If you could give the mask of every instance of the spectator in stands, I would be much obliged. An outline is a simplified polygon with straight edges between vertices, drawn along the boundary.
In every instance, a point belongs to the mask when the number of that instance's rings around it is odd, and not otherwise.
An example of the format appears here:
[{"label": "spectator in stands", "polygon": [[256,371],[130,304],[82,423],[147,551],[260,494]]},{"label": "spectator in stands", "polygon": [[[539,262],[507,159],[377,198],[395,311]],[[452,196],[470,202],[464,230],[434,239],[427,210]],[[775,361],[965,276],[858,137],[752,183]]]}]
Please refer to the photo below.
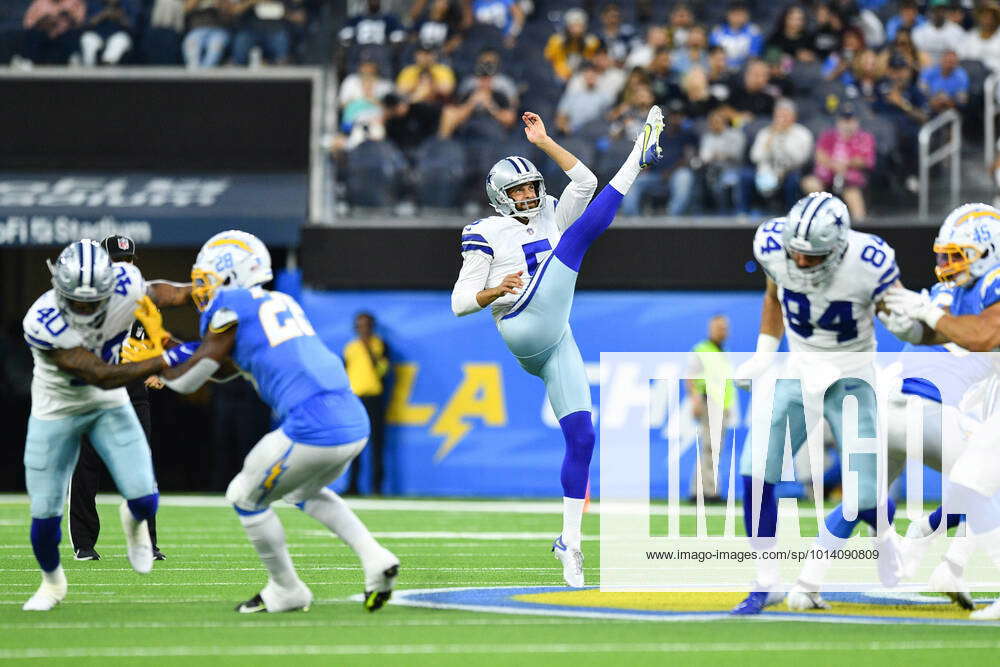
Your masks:
[{"label": "spectator in stands", "polygon": [[572,91],[568,88],[560,100],[557,109],[556,124],[560,131],[567,135],[573,134],[581,127],[592,121],[603,117],[614,103],[614,97],[600,88],[598,71],[593,63],[588,61],[581,66],[582,87],[577,86]]},{"label": "spectator in stands", "polygon": [[844,30],[844,23],[840,15],[823,2],[818,2],[815,7],[815,26],[812,33],[812,49],[817,55],[817,59],[822,62],[826,61],[832,54],[837,52],[841,49]]},{"label": "spectator in stands", "polygon": [[609,135],[614,139],[626,139],[631,140],[641,132],[645,122],[645,115],[654,101],[652,90],[647,83],[641,70],[635,70],[630,76],[623,91],[623,100],[608,113],[607,118],[610,124]]},{"label": "spectator in stands", "polygon": [[694,67],[698,67],[708,70],[708,36],[704,26],[694,25],[687,31],[687,41],[685,46],[676,48],[672,51],[671,60],[671,65],[674,71],[680,75],[684,75]]},{"label": "spectator in stands", "polygon": [[770,47],[766,51],[763,59],[769,70],[769,84],[777,95],[783,97],[793,97],[795,92],[795,85],[789,74],[793,68],[796,61],[776,48]]},{"label": "spectator in stands", "polygon": [[639,87],[649,87],[649,81],[648,72],[642,68],[634,68],[627,74],[625,83],[616,101],[616,106],[609,114],[609,119],[613,117],[617,117],[617,113],[624,109],[627,104]]},{"label": "spectator in stands", "polygon": [[367,0],[367,12],[349,19],[339,33],[340,42],[345,46],[385,46],[391,44],[398,44],[404,41],[406,37],[406,32],[402,24],[395,15],[381,13],[381,0]]},{"label": "spectator in stands", "polygon": [[658,49],[669,46],[669,34],[665,26],[653,25],[647,29],[644,42],[637,45],[633,48],[626,61],[625,67],[628,71],[635,67],[647,67],[652,61]]},{"label": "spectator in stands", "polygon": [[509,48],[513,48],[525,22],[525,15],[519,3],[514,0],[472,0],[472,12],[475,22],[493,26],[502,31],[505,37],[505,45]]},{"label": "spectator in stands", "polygon": [[485,142],[498,142],[505,139],[508,131],[514,124],[517,118],[513,100],[497,90],[493,80],[497,74],[496,66],[488,62],[482,62],[476,65],[475,76],[475,88],[459,94],[459,103],[445,107],[442,112],[438,137],[448,139],[458,131],[469,140]]},{"label": "spectator in stands", "polygon": [[698,149],[698,139],[686,126],[683,110],[683,103],[679,100],[674,100],[668,105],[665,125],[660,137],[660,145],[663,152],[661,162],[641,173],[622,202],[621,212],[626,215],[639,215],[642,211],[644,196],[651,193],[661,192],[666,188],[668,195],[666,210],[668,215],[675,216],[685,215],[691,199],[694,183],[694,175],[690,164]]},{"label": "spectator in stands", "polygon": [[142,62],[153,65],[176,65],[182,62],[180,46],[185,21],[184,0],[154,0],[148,27],[143,33],[139,46],[140,58]]},{"label": "spectator in stands", "polygon": [[[597,73],[597,88],[612,100],[617,100],[626,80],[626,74],[611,57],[606,49],[601,46],[590,61]],[[579,90],[585,87],[584,73],[578,71],[567,84],[566,93]]]},{"label": "spectator in stands", "polygon": [[970,18],[966,11],[962,3],[963,0],[950,0],[948,7],[947,16],[948,20],[957,25],[966,31],[972,27]]},{"label": "spectator in stands", "polygon": [[601,45],[600,39],[594,35],[587,32],[587,14],[581,9],[575,8],[567,11],[564,16],[564,29],[552,35],[545,46],[544,53],[545,57],[550,63],[556,76],[563,81],[567,81],[583,61],[592,58]]},{"label": "spectator in stands", "polygon": [[827,81],[839,81],[844,84],[850,79],[845,79],[845,73],[849,78],[849,70],[854,60],[855,56],[865,48],[864,36],[861,31],[855,28],[849,28],[842,34],[842,47],[840,51],[831,53],[824,62],[822,70]]},{"label": "spectator in stands", "polygon": [[345,132],[350,132],[356,121],[363,118],[378,117],[381,112],[381,100],[394,89],[392,83],[380,77],[377,61],[368,50],[362,53],[357,71],[346,76],[340,87],[338,104],[341,110],[341,129]]},{"label": "spectator in stands", "polygon": [[894,168],[901,170],[907,190],[916,193],[919,185],[915,175],[918,163],[917,139],[920,128],[929,118],[926,98],[915,80],[914,71],[906,59],[896,53],[889,61],[888,75],[878,85],[878,94],[873,109],[878,115],[888,118],[896,129],[898,140],[894,157]]},{"label": "spectator in stands", "polygon": [[806,16],[801,6],[792,4],[788,6],[779,16],[774,31],[768,39],[766,45],[766,49],[776,48],[789,57],[805,62],[811,62],[816,60],[816,54],[814,50],[814,37],[807,31]]},{"label": "spectator in stands", "polygon": [[912,35],[915,46],[921,52],[922,66],[936,64],[946,50],[958,51],[966,36],[964,30],[958,25],[948,19],[948,12],[949,0],[930,0],[929,4],[930,20],[912,30]]},{"label": "spectator in stands", "polygon": [[874,136],[860,128],[853,103],[845,102],[839,109],[835,126],[824,132],[818,139],[813,173],[801,180],[804,192],[830,191],[840,196],[848,206],[853,222],[864,223],[866,212],[863,190],[867,183],[868,173],[875,165],[876,147]]},{"label": "spectator in stands", "polygon": [[450,67],[438,62],[436,53],[432,48],[422,45],[417,47],[414,57],[416,62],[403,68],[396,79],[396,88],[400,95],[405,97],[411,102],[425,102],[433,104],[441,104],[450,97],[456,86],[455,74]]},{"label": "spectator in stands", "polygon": [[893,39],[887,47],[883,49],[880,54],[880,58],[883,68],[887,67],[889,61],[894,55],[898,55],[906,60],[911,69],[915,72],[919,70],[921,66],[921,62],[919,53],[913,43],[911,30],[904,28],[900,28],[896,33]]},{"label": "spectator in stands", "polygon": [[416,22],[413,30],[418,44],[426,48],[439,50],[446,54],[453,52],[461,42],[462,38],[461,33],[462,11],[450,0],[433,0],[426,17]]},{"label": "spectator in stands", "polygon": [[993,2],[979,6],[975,12],[976,26],[967,32],[967,36],[958,52],[962,59],[975,60],[981,62],[991,70],[995,72],[1000,71],[1000,26],[1000,6]]},{"label": "spectator in stands", "polygon": [[413,156],[417,148],[426,140],[434,136],[440,124],[441,106],[430,101],[409,99],[392,91],[382,99],[383,119],[386,135],[405,155]]},{"label": "spectator in stands", "polygon": [[76,50],[79,40],[79,30],[85,21],[86,7],[83,0],[34,0],[25,13],[23,25],[26,30],[22,51],[23,58],[31,63],[50,64],[65,64]]},{"label": "spectator in stands", "polygon": [[710,86],[705,70],[699,67],[694,67],[682,79],[681,86],[684,96],[685,109],[684,113],[687,118],[694,120],[704,118],[724,103],[718,96],[719,91],[717,86]]},{"label": "spectator in stands", "polygon": [[848,99],[861,100],[872,105],[876,100],[878,92],[878,85],[884,74],[884,70],[881,66],[877,53],[870,49],[865,49],[855,56],[851,69],[844,73],[845,89],[845,95]]},{"label": "spectator in stands", "polygon": [[190,68],[209,67],[216,67],[221,61],[230,38],[228,26],[230,17],[228,0],[186,0],[185,9],[188,31],[182,45],[186,65]]},{"label": "spectator in stands", "polygon": [[845,25],[849,25],[862,31],[866,45],[876,48],[884,44],[886,40],[884,28],[880,19],[875,13],[863,7],[855,0],[832,0],[832,7],[840,16]]},{"label": "spectator in stands", "polygon": [[763,37],[758,27],[750,21],[750,16],[747,4],[742,0],[735,0],[728,5],[725,23],[715,27],[710,36],[710,44],[722,46],[725,50],[727,55],[728,65],[731,69],[740,69],[751,58],[760,56],[763,49]]},{"label": "spectator in stands", "polygon": [[263,59],[272,64],[288,64],[291,56],[291,34],[289,23],[304,24],[305,18],[303,7],[305,0],[241,0],[235,5],[233,12],[236,22],[232,47],[232,57],[235,64],[244,66],[250,64],[251,51],[259,48]]},{"label": "spectator in stands", "polygon": [[736,208],[741,211],[745,208],[739,200],[739,186],[746,139],[742,130],[730,126],[727,112],[717,108],[708,115],[706,131],[700,139],[699,158],[703,165],[705,181],[714,209],[727,214],[732,213],[731,199],[737,199]]},{"label": "spectator in stands", "polygon": [[139,17],[139,9],[132,0],[102,0],[91,5],[92,11],[88,17],[80,38],[81,55],[83,64],[91,67],[96,65],[99,57],[102,64],[111,65],[119,64],[125,55],[132,51],[133,41],[132,34],[136,28]]},{"label": "spectator in stands", "polygon": [[671,46],[675,48],[682,48],[687,46],[691,31],[696,26],[695,17],[689,5],[683,1],[676,3],[670,13],[668,27],[670,42]]},{"label": "spectator in stands", "polygon": [[969,78],[967,73],[959,64],[957,53],[949,48],[941,56],[939,63],[928,67],[921,71],[919,83],[922,91],[929,101],[928,105],[933,113],[937,114],[949,109],[963,109],[968,102],[969,94]]},{"label": "spectator in stands", "polygon": [[600,17],[601,27],[598,34],[612,60],[620,66],[624,63],[634,43],[638,40],[638,35],[633,25],[623,22],[621,10],[617,4],[609,3],[601,10]]},{"label": "spectator in stands", "polygon": [[901,0],[897,13],[888,19],[885,25],[886,38],[890,42],[894,40],[899,29],[905,29],[911,32],[917,27],[922,25],[926,22],[926,18],[920,14],[917,0]]},{"label": "spectator in stands", "polygon": [[675,81],[675,74],[671,66],[671,51],[666,46],[658,50],[653,60],[648,67],[649,80],[651,88],[654,94],[655,103],[662,105],[668,101],[680,97],[680,90]]},{"label": "spectator in stands", "polygon": [[770,71],[766,63],[758,59],[753,59],[747,63],[741,80],[732,87],[728,102],[739,124],[750,122],[756,117],[771,115],[773,111],[777,92],[769,85]]},{"label": "spectator in stands", "polygon": [[709,48],[708,55],[708,68],[706,72],[711,86],[719,86],[725,90],[727,97],[730,86],[729,83],[731,76],[728,66],[728,59],[725,50],[720,46],[714,46]]},{"label": "spectator in stands", "polygon": [[757,133],[750,151],[751,165],[742,172],[740,201],[744,206],[739,213],[748,214],[755,190],[765,200],[780,194],[784,210],[789,210],[801,196],[800,182],[803,170],[813,155],[813,137],[809,129],[798,123],[796,106],[791,100],[781,99],[775,105],[772,123]]},{"label": "spectator in stands", "polygon": [[478,54],[473,75],[466,77],[460,84],[457,95],[461,97],[465,97],[480,85],[480,77],[474,72],[490,72],[490,83],[494,91],[500,93],[515,108],[518,104],[519,98],[517,86],[511,78],[502,73],[502,66],[500,53],[493,49],[485,49]]}]

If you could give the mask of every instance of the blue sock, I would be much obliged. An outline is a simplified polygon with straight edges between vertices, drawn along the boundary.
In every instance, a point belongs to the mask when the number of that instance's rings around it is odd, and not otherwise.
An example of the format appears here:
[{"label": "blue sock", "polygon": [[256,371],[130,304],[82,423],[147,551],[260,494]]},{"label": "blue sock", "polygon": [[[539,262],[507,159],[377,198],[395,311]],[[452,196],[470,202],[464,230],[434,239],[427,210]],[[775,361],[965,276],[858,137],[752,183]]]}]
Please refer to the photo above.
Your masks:
[{"label": "blue sock", "polygon": [[[943,516],[943,508],[939,506],[929,515],[928,519],[929,525],[932,531],[936,531],[941,523]],[[955,528],[960,524],[964,517],[962,514],[953,514],[949,513],[947,516],[947,529]]]},{"label": "blue sock", "polygon": [[[877,531],[878,531],[877,521],[878,513],[877,507],[859,511],[858,518],[866,523]],[[893,522],[896,509],[895,502],[891,498],[887,500],[886,510],[889,524]]]},{"label": "blue sock", "polygon": [[777,500],[774,484],[764,482],[762,486],[760,507],[758,521],[758,529],[755,533],[752,528],[753,512],[753,478],[749,476],[742,476],[743,486],[744,526],[748,537],[775,537],[777,522]]},{"label": "blue sock", "polygon": [[61,525],[62,515],[43,519],[32,518],[30,537],[35,556],[42,570],[46,572],[52,572],[58,568],[60,561],[58,546],[61,541]]},{"label": "blue sock", "polygon": [[589,474],[589,470],[596,438],[590,411],[578,411],[565,416],[559,421],[565,440],[565,452],[561,472],[561,481],[565,497],[581,499],[585,498]]},{"label": "blue sock", "polygon": [[858,518],[850,522],[843,517],[843,504],[838,504],[827,516],[825,522],[826,526],[830,533],[836,537],[848,539],[857,524],[862,519]]},{"label": "blue sock", "polygon": [[158,508],[158,502],[159,494],[154,492],[154,493],[143,497],[127,500],[128,506],[134,518],[139,521],[147,520],[155,516]]},{"label": "blue sock", "polygon": [[575,271],[579,270],[584,255],[591,245],[611,224],[624,196],[608,184],[593,199],[578,219],[569,226],[563,233],[554,251],[554,255],[564,264]]}]

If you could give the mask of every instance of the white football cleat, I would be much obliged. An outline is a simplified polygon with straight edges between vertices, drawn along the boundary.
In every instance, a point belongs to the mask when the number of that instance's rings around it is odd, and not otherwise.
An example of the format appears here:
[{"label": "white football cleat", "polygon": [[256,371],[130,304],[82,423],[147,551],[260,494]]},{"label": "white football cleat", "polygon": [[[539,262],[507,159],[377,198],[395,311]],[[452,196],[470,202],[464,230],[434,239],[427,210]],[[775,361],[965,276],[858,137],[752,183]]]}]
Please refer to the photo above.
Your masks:
[{"label": "white football cleat", "polygon": [[67,593],[67,582],[61,566],[54,573],[59,580],[55,583],[50,583],[43,578],[41,585],[31,598],[21,607],[25,611],[48,611],[52,609],[60,602],[64,599]]},{"label": "white football cleat", "polygon": [[1000,620],[1000,600],[997,600],[985,608],[974,611],[970,614],[970,619],[979,620]]},{"label": "white football cleat", "polygon": [[904,564],[900,544],[902,540],[896,532],[894,526],[889,526],[885,535],[877,540],[878,550],[879,551],[877,565],[879,577],[882,585],[888,588],[895,587],[899,582],[903,572]]},{"label": "white football cleat", "polygon": [[399,572],[400,560],[388,549],[382,548],[380,556],[363,564],[365,573],[364,608],[370,612],[378,611],[391,597],[396,578]]},{"label": "white football cleat", "polygon": [[934,538],[927,535],[920,521],[913,521],[909,526],[905,536],[897,545],[901,560],[901,578],[910,579],[914,577],[924,556]]},{"label": "white football cleat", "polygon": [[126,541],[128,559],[132,567],[137,573],[144,574],[149,573],[153,566],[153,550],[146,520],[140,522],[136,520],[128,506],[127,502],[123,501],[119,508],[119,513]]},{"label": "white football cleat", "polygon": [[240,613],[254,613],[261,612],[276,613],[294,611],[309,611],[313,598],[311,591],[305,584],[300,582],[300,587],[294,590],[284,590],[273,581],[269,580],[269,582],[259,594],[235,608]]},{"label": "white football cleat", "polygon": [[814,592],[808,591],[799,584],[795,584],[784,599],[789,610],[796,611],[821,610],[827,610],[831,609],[830,604],[825,601],[818,592]]},{"label": "white football cleat", "polygon": [[580,588],[584,587],[583,554],[579,548],[569,547],[563,542],[562,535],[553,542],[552,551],[556,559],[560,561],[563,565],[563,576],[567,585],[574,588]]},{"label": "white football cleat", "polygon": [[[941,562],[932,573],[928,581],[928,586],[931,591],[947,595],[950,599],[963,609],[972,611],[976,608],[967,585],[961,577],[954,574],[948,562]],[[1000,617],[983,617],[981,618],[1000,618]]]},{"label": "white football cleat", "polygon": [[662,156],[662,150],[659,145],[659,138],[664,126],[663,114],[659,106],[655,105],[650,108],[641,134],[637,137],[636,145],[640,150],[640,157],[639,166],[641,170],[659,162]]}]

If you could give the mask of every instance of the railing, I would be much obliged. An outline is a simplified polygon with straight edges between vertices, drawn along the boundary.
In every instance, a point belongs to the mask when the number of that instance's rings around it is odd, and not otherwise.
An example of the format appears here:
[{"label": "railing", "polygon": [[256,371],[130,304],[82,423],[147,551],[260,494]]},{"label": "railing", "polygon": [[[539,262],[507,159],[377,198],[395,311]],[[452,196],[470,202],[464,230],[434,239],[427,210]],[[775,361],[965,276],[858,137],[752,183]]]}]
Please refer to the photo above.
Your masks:
[{"label": "railing", "polygon": [[1000,81],[1000,73],[991,73],[984,82],[984,164],[988,173],[992,172],[996,156],[996,122],[998,113],[997,96],[997,86]]},{"label": "railing", "polygon": [[[960,176],[962,123],[960,114],[952,109],[937,116],[922,126],[918,134],[919,152],[919,219],[927,219],[929,212],[930,183],[929,175],[931,167],[951,157],[950,172],[950,184],[951,206],[955,208],[958,204],[960,185]],[[944,128],[950,128],[950,136],[945,144],[932,152],[931,143],[935,133]]]}]

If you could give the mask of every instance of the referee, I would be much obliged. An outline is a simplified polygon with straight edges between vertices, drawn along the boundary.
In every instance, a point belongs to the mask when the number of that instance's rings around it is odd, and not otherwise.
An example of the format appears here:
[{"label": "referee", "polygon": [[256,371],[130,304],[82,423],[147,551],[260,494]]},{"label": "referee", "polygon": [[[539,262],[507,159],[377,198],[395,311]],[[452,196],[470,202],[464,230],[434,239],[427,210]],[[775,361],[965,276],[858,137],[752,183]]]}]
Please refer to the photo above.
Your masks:
[{"label": "referee", "polygon": [[[76,561],[101,560],[95,548],[100,530],[100,522],[95,500],[101,475],[102,461],[89,441],[85,437],[81,445],[78,463],[72,479],[70,493],[70,534]],[[150,406],[147,386],[143,380],[137,380],[126,387],[137,416],[144,430],[148,443],[152,444],[151,431]],[[102,246],[107,252],[112,262],[133,262],[135,254],[135,243],[130,237],[113,235],[102,240]],[[165,560],[163,553],[158,549],[155,516],[147,520],[155,560]],[[141,339],[146,337],[140,323],[135,320],[130,331],[130,336]]]}]

